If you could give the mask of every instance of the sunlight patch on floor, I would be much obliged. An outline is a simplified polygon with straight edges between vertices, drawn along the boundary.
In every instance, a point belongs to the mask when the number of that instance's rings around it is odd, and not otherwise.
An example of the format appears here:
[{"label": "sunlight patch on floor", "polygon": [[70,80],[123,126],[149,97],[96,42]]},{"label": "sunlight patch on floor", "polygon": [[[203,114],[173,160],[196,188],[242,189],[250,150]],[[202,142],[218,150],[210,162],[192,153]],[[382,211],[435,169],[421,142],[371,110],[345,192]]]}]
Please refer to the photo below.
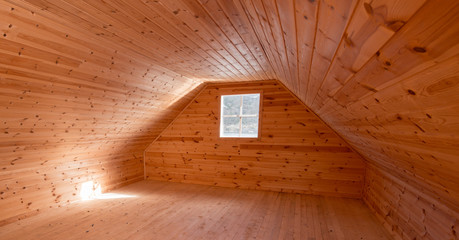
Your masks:
[{"label": "sunlight patch on floor", "polygon": [[80,199],[84,201],[98,199],[111,199],[128,198],[132,198],[137,196],[133,195],[124,194],[116,193],[102,193],[100,184],[96,184],[92,181],[90,181],[82,183],[80,193]]}]

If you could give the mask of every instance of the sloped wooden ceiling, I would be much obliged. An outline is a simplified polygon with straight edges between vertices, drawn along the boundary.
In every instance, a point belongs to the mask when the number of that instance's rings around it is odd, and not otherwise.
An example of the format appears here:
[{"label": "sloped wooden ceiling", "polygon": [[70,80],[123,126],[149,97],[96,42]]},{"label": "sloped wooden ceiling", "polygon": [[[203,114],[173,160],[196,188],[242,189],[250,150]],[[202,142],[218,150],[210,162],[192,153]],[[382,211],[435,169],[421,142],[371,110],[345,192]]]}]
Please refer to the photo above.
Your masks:
[{"label": "sloped wooden ceiling", "polygon": [[[190,78],[202,80],[246,80],[271,79],[275,77],[270,69],[268,62],[246,16],[237,16],[232,13],[228,13],[238,25],[233,26],[223,13],[210,16],[208,10],[220,12],[221,10],[203,8],[198,2],[190,1],[130,1],[126,0],[104,1],[21,1],[12,0],[13,4],[28,10],[29,14],[43,16],[54,22],[62,23],[65,27],[89,34],[101,41],[109,42],[113,46],[122,46],[124,51],[128,51],[142,56],[146,62],[167,68]],[[230,10],[238,12],[242,10],[229,5]],[[70,39],[76,36],[69,34]],[[235,28],[239,28],[240,34]]]},{"label": "sloped wooden ceiling", "polygon": [[[458,128],[459,96],[458,64],[459,42],[459,2],[455,0],[210,0],[67,0],[57,1],[35,0],[6,0],[1,3],[1,52],[2,84],[7,77],[26,70],[42,74],[45,83],[72,77],[70,81],[105,85],[131,93],[138,97],[138,101],[128,94],[114,96],[108,101],[102,90],[97,95],[105,108],[120,108],[114,103],[126,101],[125,111],[118,111],[112,118],[125,120],[116,124],[121,129],[141,129],[155,117],[161,116],[162,110],[153,112],[147,107],[135,117],[135,124],[126,117],[133,115],[129,103],[137,107],[142,98],[144,104],[155,104],[155,93],[139,89],[161,89],[166,86],[160,99],[166,101],[170,98],[183,96],[187,90],[201,82],[212,81],[238,81],[276,78],[281,81],[372,164],[393,174],[457,210],[459,199],[459,132]],[[8,87],[18,92],[10,96],[16,100],[29,90],[29,86],[13,86],[11,82]],[[101,113],[89,112],[85,116],[90,119]],[[11,100],[8,96],[1,106],[6,108]],[[114,130],[110,136],[118,137],[120,133]],[[49,90],[49,84],[41,87]]]}]

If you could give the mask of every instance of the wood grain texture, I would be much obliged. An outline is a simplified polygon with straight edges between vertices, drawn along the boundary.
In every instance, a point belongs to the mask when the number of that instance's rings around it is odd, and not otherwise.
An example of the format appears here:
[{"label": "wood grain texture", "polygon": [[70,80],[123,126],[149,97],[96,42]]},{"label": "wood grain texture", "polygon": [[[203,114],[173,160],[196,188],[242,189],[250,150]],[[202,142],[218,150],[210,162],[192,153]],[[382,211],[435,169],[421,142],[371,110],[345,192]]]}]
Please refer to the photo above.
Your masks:
[{"label": "wood grain texture", "polygon": [[458,97],[459,89],[457,84],[459,77],[459,31],[458,18],[459,6],[457,2],[446,4],[432,1],[427,3],[379,50],[378,54],[374,56],[338,90],[334,96],[328,99],[324,106],[316,111],[325,121],[331,125],[358,151],[373,164],[389,169],[393,175],[412,179],[411,183],[416,183],[426,189],[431,197],[438,199],[455,211],[459,211],[459,183],[458,146],[459,130],[457,123],[459,112]]},{"label": "wood grain texture", "polygon": [[458,239],[457,230],[459,227],[459,214],[452,210],[438,199],[433,198],[427,194],[425,189],[414,187],[406,182],[394,177],[380,168],[371,165],[366,169],[364,199],[367,204],[376,214],[388,231],[403,239]]},{"label": "wood grain texture", "polygon": [[[201,94],[187,107],[146,151],[146,173],[147,179],[192,183],[249,189],[260,189],[287,192],[293,192],[361,198],[364,169],[363,161],[338,137],[287,90],[274,80],[230,84],[215,84],[207,86]],[[220,95],[225,94],[249,93],[262,91],[261,129],[259,139],[219,138],[220,114]]]},{"label": "wood grain texture", "polygon": [[[161,132],[195,93],[185,94],[204,81],[238,81],[278,79],[368,161],[408,184],[424,189],[425,193],[454,211],[459,212],[458,122],[459,110],[458,102],[459,2],[455,0],[321,0],[314,1],[285,0],[106,0],[73,1],[69,0],[7,0],[0,3],[0,42],[1,110],[3,134],[0,142],[3,172],[2,187],[9,191],[9,206],[21,203],[20,213],[30,212],[26,205],[32,201],[10,196],[14,192],[23,192],[26,182],[13,185],[16,172],[26,177],[29,185],[35,184],[55,168],[61,175],[66,163],[77,157],[72,177],[87,178],[88,174],[79,172],[78,167],[93,166],[89,173],[100,172],[101,167],[95,167],[96,161],[109,162],[107,156],[115,162],[109,175],[110,185],[119,183],[120,175],[138,178],[141,148]],[[56,163],[45,172],[33,173],[37,165],[51,160]],[[53,205],[58,193],[46,193],[51,197],[42,200],[41,206]],[[26,188],[31,200],[36,197]],[[184,141],[189,142],[197,139],[186,137]],[[282,141],[288,141],[289,136],[281,136]],[[122,170],[123,160],[128,165]]]},{"label": "wood grain texture", "polygon": [[[369,162],[385,170],[406,184],[423,190],[427,195],[448,207],[452,212],[459,213],[459,179],[458,144],[459,130],[457,123],[459,112],[458,100],[459,58],[459,6],[457,1],[365,1],[295,1],[296,22],[283,16],[292,13],[290,3],[277,1],[278,8],[273,8],[271,1],[241,1],[264,48],[278,78]],[[296,23],[297,33],[296,51],[307,52],[309,58],[296,54],[299,64],[295,65],[289,57],[294,58],[295,45],[288,30]],[[303,70],[296,76],[290,69],[295,66]],[[416,227],[417,236],[423,236],[421,229]],[[306,67],[300,62],[307,63],[311,66]],[[288,31],[280,33],[279,29]],[[303,12],[303,18],[298,17]],[[398,234],[404,234],[402,229]]]},{"label": "wood grain texture", "polygon": [[[361,200],[263,191],[246,190],[187,184],[152,181],[141,181],[109,193],[118,195],[119,199],[99,199],[72,204],[61,209],[55,209],[31,218],[0,227],[0,233],[3,240],[24,239],[187,239],[350,239],[385,240],[391,238]],[[134,196],[129,198],[123,198],[123,196]]]},{"label": "wood grain texture", "polygon": [[1,28],[4,34],[0,39],[0,207],[0,225],[70,203],[80,198],[81,183],[91,180],[102,185],[104,190],[118,187],[143,179],[143,150],[194,96],[200,83],[164,68],[148,63],[144,57],[121,46],[94,37],[91,33],[81,32],[12,4],[1,1],[0,6]]},{"label": "wood grain texture", "polygon": [[[118,0],[104,1],[100,0],[92,1],[70,1],[66,0],[56,1],[8,0],[14,4],[31,11],[36,15],[43,16],[54,22],[59,22],[69,28],[91,34],[101,41],[105,41],[122,46],[133,53],[143,56],[148,63],[163,67],[191,78],[209,81],[216,80],[243,80],[270,79],[274,77],[267,61],[255,36],[248,27],[246,16],[234,14],[234,4],[217,1],[200,2],[196,1],[136,1]],[[238,29],[241,22],[247,32],[239,33],[243,28]]]}]

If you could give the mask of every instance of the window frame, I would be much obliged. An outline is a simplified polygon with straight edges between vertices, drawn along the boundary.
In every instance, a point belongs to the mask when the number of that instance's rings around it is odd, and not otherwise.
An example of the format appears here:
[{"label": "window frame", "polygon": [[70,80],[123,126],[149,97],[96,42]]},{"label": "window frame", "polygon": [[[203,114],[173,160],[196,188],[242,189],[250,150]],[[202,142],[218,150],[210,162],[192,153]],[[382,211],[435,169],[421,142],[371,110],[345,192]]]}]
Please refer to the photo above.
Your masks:
[{"label": "window frame", "polygon": [[[222,139],[258,139],[258,141],[261,137],[261,122],[262,115],[263,92],[260,90],[256,91],[252,91],[246,90],[248,91],[237,91],[223,92],[219,94],[219,99],[218,97],[219,105],[219,111],[218,115],[219,117],[218,121],[219,121],[218,127],[219,138]],[[223,116],[222,107],[223,107],[222,102],[223,96],[238,95],[249,95],[252,94],[259,94],[259,101],[258,124],[258,133],[256,137],[247,137],[241,136],[233,137],[235,136],[228,137],[222,136],[222,131],[223,117],[227,116],[231,117],[233,115],[227,115]],[[243,117],[249,117],[253,115],[242,115],[242,109],[239,112],[241,115],[237,115],[233,117],[239,117],[239,122],[240,126],[239,131],[242,131],[242,125],[241,127]],[[242,100],[241,103],[240,108],[242,108]]]}]

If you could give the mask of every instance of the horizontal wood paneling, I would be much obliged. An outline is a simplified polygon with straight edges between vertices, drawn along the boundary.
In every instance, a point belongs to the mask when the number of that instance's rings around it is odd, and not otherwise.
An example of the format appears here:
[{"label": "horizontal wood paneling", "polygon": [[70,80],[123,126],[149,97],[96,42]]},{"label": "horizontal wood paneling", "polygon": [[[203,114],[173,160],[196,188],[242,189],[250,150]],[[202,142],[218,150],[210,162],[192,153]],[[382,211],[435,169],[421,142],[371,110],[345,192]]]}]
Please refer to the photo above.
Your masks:
[{"label": "horizontal wood paneling", "polygon": [[78,200],[82,182],[93,181],[102,186],[104,190],[118,187],[143,179],[143,151],[196,93],[200,82],[153,64],[144,56],[123,46],[97,37],[90,32],[68,26],[64,21],[53,21],[37,12],[45,11],[30,7],[22,8],[22,3],[12,4],[2,1],[0,5],[0,112],[0,225]]},{"label": "horizontal wood paneling", "polygon": [[[174,121],[146,151],[146,171],[147,179],[162,180],[241,188],[258,189],[351,197],[360,197],[363,180],[364,166],[361,158],[356,154],[338,137],[312,113],[297,100],[281,85],[275,81],[264,81],[242,84],[223,84],[209,85]],[[221,94],[250,92],[262,91],[261,136],[259,140],[249,139],[219,138],[220,98]]]},{"label": "horizontal wood paneling", "polygon": [[425,189],[420,189],[409,184],[374,166],[370,165],[366,170],[365,181],[364,200],[367,204],[376,214],[388,231],[403,239],[458,239],[457,230],[459,227],[459,214],[443,204],[439,199],[433,198],[427,194]]},{"label": "horizontal wood paneling", "polygon": [[[164,0],[152,1],[111,0],[57,1],[7,0],[0,3],[0,94],[3,134],[0,144],[8,175],[22,168],[33,171],[35,157],[43,148],[53,157],[56,168],[67,159],[101,159],[104,152],[111,152],[119,162],[123,154],[115,151],[132,139],[134,148],[144,146],[168,124],[185,104],[176,102],[189,90],[206,81],[237,81],[267,79],[278,79],[371,163],[387,169],[393,175],[409,184],[420,186],[431,196],[455,211],[459,211],[459,170],[457,162],[458,150],[458,97],[459,6],[456,0],[320,0],[316,1],[270,0]],[[292,106],[286,96],[274,92],[268,97],[277,100],[272,103],[266,102],[271,116],[282,117],[284,104],[289,104],[289,119],[318,129],[322,127],[297,117],[303,114],[301,105]],[[314,141],[314,132],[298,128],[301,137],[289,136],[284,129],[271,128],[272,135],[262,133],[262,137],[290,147],[289,141]],[[182,127],[173,134],[190,134],[185,141],[191,144],[194,128],[201,128],[212,120],[206,118],[206,107],[197,107],[192,111],[204,123],[195,123],[186,129],[187,121],[177,122]],[[319,129],[321,140],[333,145],[342,143]],[[206,139],[216,134],[209,124]],[[135,156],[127,154],[126,158],[140,160],[136,149]],[[246,153],[256,155],[256,151],[245,149]],[[108,142],[102,148],[96,143]],[[191,94],[183,98],[185,102],[191,98]],[[62,151],[69,152],[63,158]],[[227,153],[230,149],[218,150]],[[46,158],[39,158],[42,164]]]}]

